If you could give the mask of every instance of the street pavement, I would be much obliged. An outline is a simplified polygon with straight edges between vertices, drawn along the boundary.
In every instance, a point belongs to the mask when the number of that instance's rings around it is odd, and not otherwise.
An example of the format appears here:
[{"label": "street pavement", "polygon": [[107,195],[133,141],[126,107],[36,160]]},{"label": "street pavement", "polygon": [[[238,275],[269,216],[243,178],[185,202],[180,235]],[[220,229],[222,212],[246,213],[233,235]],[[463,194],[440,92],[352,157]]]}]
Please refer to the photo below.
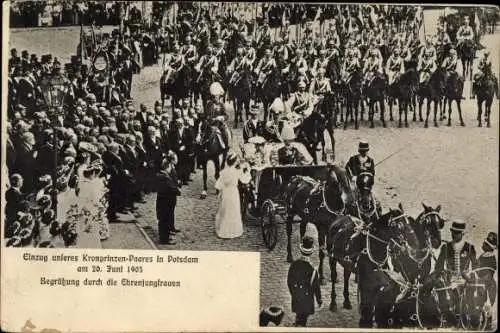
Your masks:
[{"label": "street pavement", "polygon": [[[480,246],[489,231],[496,231],[498,227],[498,101],[494,100],[491,128],[476,128],[476,101],[464,100],[462,106],[466,127],[459,127],[456,111],[453,116],[453,127],[446,127],[443,121],[438,128],[430,127],[425,130],[420,122],[410,122],[410,128],[397,128],[397,122],[390,122],[384,130],[377,121],[375,129],[369,129],[366,121],[361,124],[360,129],[336,130],[335,135],[337,142],[336,153],[337,163],[344,166],[349,156],[356,153],[358,140],[365,139],[370,143],[370,154],[377,162],[384,161],[376,167],[375,193],[385,211],[401,202],[409,215],[415,216],[422,210],[421,201],[434,207],[441,203],[443,216],[449,219],[461,218],[468,222],[467,240],[473,243],[480,253]],[[182,187],[176,210],[176,226],[183,231],[176,238],[177,245],[168,246],[157,244],[157,223],[155,215],[155,194],[146,196],[146,204],[139,205],[140,217],[137,222],[160,250],[257,251],[261,257],[260,271],[261,285],[260,296],[262,308],[272,305],[282,306],[286,312],[282,325],[290,326],[295,318],[290,308],[290,299],[286,284],[288,265],[286,261],[286,234],[284,225],[280,225],[278,246],[272,251],[267,251],[263,243],[258,221],[244,220],[244,234],[240,238],[228,240],[219,239],[215,233],[214,218],[219,202],[214,189],[214,168],[209,167],[209,195],[204,201],[199,198],[202,188],[201,171],[196,172],[190,185]],[[79,28],[61,28],[48,33],[42,29],[24,33],[20,31],[12,32],[9,48],[16,47],[41,54],[49,51],[65,60],[77,48]],[[339,308],[339,313],[331,313],[328,308],[331,283],[327,277],[327,284],[322,287],[324,307],[311,317],[308,326],[358,328],[358,313],[356,309],[356,287],[352,278],[350,283],[351,299],[355,310],[342,310],[342,284],[336,286]],[[159,99],[159,88],[160,66],[143,68],[139,75],[134,76],[133,87],[134,102],[137,108],[141,102],[152,108],[155,100]],[[103,243],[104,248],[142,248],[146,243],[138,239],[142,236],[133,223],[112,224],[111,239]],[[498,78],[499,50],[499,36],[496,34],[484,37],[484,42],[490,49],[494,71]],[[294,256],[298,256],[299,232],[295,225],[293,236]],[[235,148],[242,141],[241,130],[234,130]],[[450,239],[448,222],[443,231],[443,239]],[[311,259],[316,266],[319,257],[315,254]],[[308,227],[308,233],[315,236],[314,227]],[[325,264],[325,275],[329,277],[329,269]],[[52,43],[50,39],[55,37],[58,43]],[[338,267],[338,274],[342,277],[342,269]],[[45,50],[36,50],[40,44]],[[464,95],[468,97],[467,84]]]}]

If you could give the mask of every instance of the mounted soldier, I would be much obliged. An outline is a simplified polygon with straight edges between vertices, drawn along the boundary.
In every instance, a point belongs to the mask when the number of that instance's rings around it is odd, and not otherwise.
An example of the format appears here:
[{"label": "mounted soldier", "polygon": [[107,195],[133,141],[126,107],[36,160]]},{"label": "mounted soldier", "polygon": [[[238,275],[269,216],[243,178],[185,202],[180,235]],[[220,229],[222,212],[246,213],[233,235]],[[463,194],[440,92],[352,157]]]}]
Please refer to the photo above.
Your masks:
[{"label": "mounted soldier", "polygon": [[473,29],[470,25],[469,17],[465,16],[464,20],[464,24],[460,27],[457,33],[457,48],[461,47],[461,46],[465,41],[469,41],[473,42],[474,40],[474,33]]},{"label": "mounted soldier", "polygon": [[342,80],[345,84],[349,83],[354,73],[355,73],[362,68],[361,67],[359,59],[356,55],[355,51],[351,49],[352,50],[347,50],[347,56],[342,66]]},{"label": "mounted soldier", "polygon": [[314,95],[323,96],[324,96],[333,92],[332,91],[329,79],[325,77],[326,70],[322,67],[321,66],[318,70],[316,78],[312,81],[309,90],[310,94]]},{"label": "mounted soldier", "polygon": [[234,58],[228,67],[227,71],[231,76],[229,83],[231,85],[236,85],[239,80],[241,77],[241,72],[246,70],[250,70],[251,66],[248,60],[244,55],[244,50],[240,47],[237,51],[236,57]]},{"label": "mounted soldier", "polygon": [[180,45],[176,44],[175,43],[173,50],[173,51],[169,60],[165,65],[165,70],[166,76],[164,80],[164,82],[168,82],[171,76],[180,71],[185,65],[185,58],[181,51]]},{"label": "mounted soldier", "polygon": [[205,75],[210,72],[214,73],[212,72],[218,73],[219,69],[219,61],[215,54],[214,54],[212,46],[209,45],[207,48],[207,53],[201,57],[198,63],[195,67],[196,70],[199,74],[197,78],[196,82],[199,82],[201,78]]},{"label": "mounted soldier", "polygon": [[425,44],[422,48],[420,52],[418,57],[420,62],[424,58],[427,53],[432,59],[433,57],[434,61],[437,59],[437,54],[436,49],[433,44],[431,40],[430,36],[426,36],[425,39]]},{"label": "mounted soldier", "polygon": [[311,69],[311,73],[314,78],[320,68],[326,69],[328,65],[329,59],[327,56],[327,50],[325,49],[321,49],[319,53],[320,54],[319,58],[315,59],[313,64],[313,68]]},{"label": "mounted soldier", "polygon": [[454,75],[458,75],[458,74],[456,70],[458,58],[456,50],[452,48],[451,47],[449,56],[445,58],[441,66],[445,71],[445,77],[444,82],[447,83],[450,77]]},{"label": "mounted soldier", "polygon": [[291,111],[303,115],[305,118],[312,111],[311,108],[312,107],[311,94],[306,90],[306,86],[305,82],[298,82],[298,91],[292,94],[290,103],[291,107]]},{"label": "mounted soldier", "polygon": [[276,45],[273,51],[274,54],[276,58],[280,58],[285,61],[287,61],[289,58],[288,50],[286,46],[284,44],[282,39],[281,38],[277,38],[275,42]]},{"label": "mounted soldier", "polygon": [[374,78],[377,76],[383,76],[383,69],[382,62],[377,53],[375,49],[371,49],[369,57],[365,62],[363,70],[364,76],[363,86],[369,86]]},{"label": "mounted soldier", "polygon": [[308,70],[308,65],[307,61],[304,56],[304,50],[302,49],[297,49],[296,54],[296,58],[293,60],[295,61],[295,65],[298,71],[299,72],[303,71],[305,74]]},{"label": "mounted soldier", "polygon": [[198,57],[197,49],[195,45],[192,44],[192,38],[188,35],[185,40],[186,41],[184,45],[182,46],[180,51],[183,56],[184,56],[185,60],[185,64],[189,66],[190,69],[194,68],[194,65]]},{"label": "mounted soldier", "polygon": [[429,51],[424,54],[424,58],[419,61],[417,68],[417,72],[419,72],[420,76],[419,84],[426,84],[429,80],[432,75],[437,69],[437,65],[435,61],[435,58],[432,57],[432,55],[431,51]]},{"label": "mounted soldier", "polygon": [[257,54],[256,50],[252,47],[252,41],[250,37],[247,37],[245,40],[244,53],[245,58],[247,62],[251,69],[253,69],[254,64],[256,60]]},{"label": "mounted soldier", "polygon": [[267,49],[271,47],[272,47],[271,38],[271,34],[268,23],[265,21],[261,29],[257,34],[256,43],[256,49],[259,51],[263,49]]},{"label": "mounted soldier", "polygon": [[393,55],[391,55],[387,62],[386,67],[386,72],[388,76],[388,85],[390,86],[396,82],[403,73],[404,75],[405,71],[404,61],[403,59],[400,55],[400,53],[399,49],[395,49]]},{"label": "mounted soldier", "polygon": [[486,49],[483,54],[483,58],[479,61],[478,68],[479,72],[474,75],[474,85],[476,84],[482,79],[486,77],[494,77],[492,70],[492,66],[491,61],[489,57],[490,52]]},{"label": "mounted soldier", "polygon": [[258,88],[262,88],[267,77],[273,70],[277,68],[277,65],[275,60],[270,49],[266,49],[264,57],[260,60],[255,71],[256,75],[257,73],[258,78],[257,82]]}]

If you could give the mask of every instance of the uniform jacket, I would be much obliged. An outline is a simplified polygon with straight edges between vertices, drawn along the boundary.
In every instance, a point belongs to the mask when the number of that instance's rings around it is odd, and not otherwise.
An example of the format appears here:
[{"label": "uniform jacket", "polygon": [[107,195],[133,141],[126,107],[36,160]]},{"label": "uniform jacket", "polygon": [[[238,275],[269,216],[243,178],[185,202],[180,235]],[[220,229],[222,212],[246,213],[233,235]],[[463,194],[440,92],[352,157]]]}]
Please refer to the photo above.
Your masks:
[{"label": "uniform jacket", "polygon": [[[477,266],[476,252],[474,246],[468,242],[464,242],[461,250],[460,251],[460,272],[465,273],[472,269],[476,268]],[[445,269],[455,271],[454,260],[454,256],[455,252],[452,242],[446,242],[441,248],[439,256],[436,263],[435,269],[439,271]]]},{"label": "uniform jacket", "polygon": [[5,199],[6,203],[5,208],[6,222],[12,222],[16,219],[18,211],[24,211],[24,207],[25,197],[19,189],[11,187],[5,193]]},{"label": "uniform jacket", "polygon": [[351,177],[356,176],[363,172],[369,172],[375,175],[375,165],[374,161],[371,157],[367,156],[367,160],[363,163],[362,164],[359,158],[361,156],[358,154],[353,156],[352,156],[349,160],[346,165],[346,169],[350,174]]},{"label": "uniform jacket", "polygon": [[302,259],[300,259],[293,262],[290,267],[288,273],[287,283],[292,299],[292,312],[299,314],[308,315],[314,314],[314,299],[315,297],[318,303],[322,302],[321,297],[321,293],[318,275],[317,271],[309,262]]}]

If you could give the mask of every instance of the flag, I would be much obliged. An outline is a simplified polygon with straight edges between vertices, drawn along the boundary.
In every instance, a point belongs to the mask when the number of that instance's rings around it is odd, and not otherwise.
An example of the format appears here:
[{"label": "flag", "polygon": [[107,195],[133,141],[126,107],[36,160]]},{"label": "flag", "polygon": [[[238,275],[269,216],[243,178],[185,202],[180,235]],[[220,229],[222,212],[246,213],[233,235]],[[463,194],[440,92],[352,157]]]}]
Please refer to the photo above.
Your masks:
[{"label": "flag", "polygon": [[481,24],[477,11],[475,11],[475,17],[474,22],[475,24],[476,36],[479,36],[481,31]]},{"label": "flag", "polygon": [[86,47],[84,31],[83,26],[83,21],[81,24],[80,38],[79,51],[79,55],[82,61],[82,64],[86,63],[88,60],[87,50]]},{"label": "flag", "polygon": [[93,58],[96,52],[97,45],[96,44],[96,37],[94,29],[94,25],[92,22],[91,27],[91,52],[90,57]]},{"label": "flag", "polygon": [[322,8],[318,6],[317,11],[315,16],[314,21],[319,21],[320,16],[322,12]]},{"label": "flag", "polygon": [[425,42],[425,17],[422,13],[421,21],[420,22],[420,26],[418,32],[418,37],[421,44],[424,44]]}]

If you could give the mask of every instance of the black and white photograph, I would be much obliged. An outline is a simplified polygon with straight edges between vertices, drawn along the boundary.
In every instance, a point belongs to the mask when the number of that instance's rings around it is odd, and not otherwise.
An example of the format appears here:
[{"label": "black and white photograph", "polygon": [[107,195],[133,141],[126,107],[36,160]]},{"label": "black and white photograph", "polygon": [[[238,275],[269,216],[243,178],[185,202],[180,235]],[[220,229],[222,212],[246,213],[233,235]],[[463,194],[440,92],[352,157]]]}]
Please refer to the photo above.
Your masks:
[{"label": "black and white photograph", "polygon": [[250,314],[259,327],[442,329],[489,331],[497,329],[498,191],[500,36],[500,10],[498,6],[454,4],[447,5],[360,3],[101,1],[65,0],[29,1],[9,1],[9,26],[3,32],[7,95],[2,114],[2,177],[5,181],[2,196],[3,246],[25,248],[128,250],[256,252],[260,254],[260,310]]}]

